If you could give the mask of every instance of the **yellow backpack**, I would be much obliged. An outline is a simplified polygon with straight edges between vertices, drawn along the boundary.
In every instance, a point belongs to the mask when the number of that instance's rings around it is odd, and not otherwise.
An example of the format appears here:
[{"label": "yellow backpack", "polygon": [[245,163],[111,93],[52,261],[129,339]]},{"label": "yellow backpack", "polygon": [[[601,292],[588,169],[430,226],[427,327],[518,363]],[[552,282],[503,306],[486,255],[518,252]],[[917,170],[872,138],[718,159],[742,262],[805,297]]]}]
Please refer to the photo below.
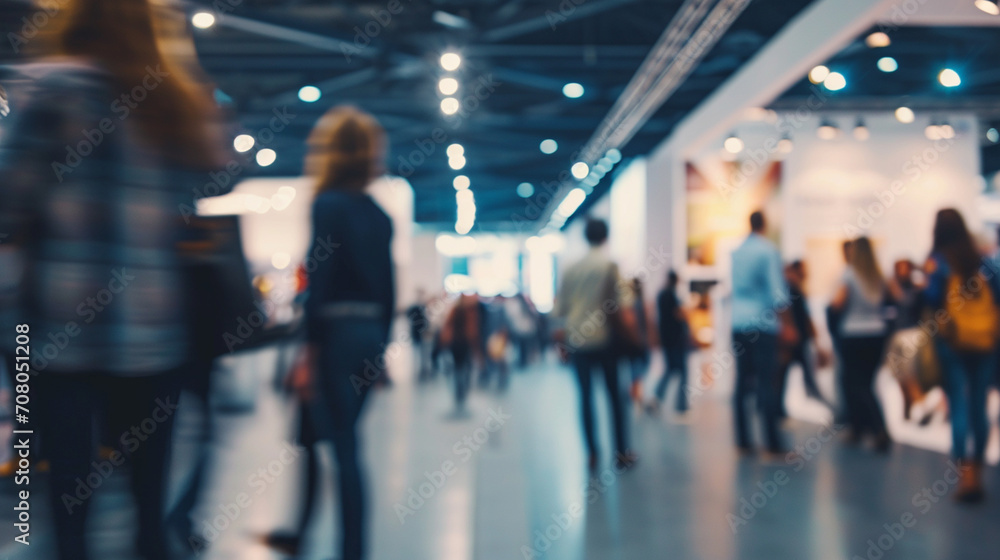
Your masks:
[{"label": "yellow backpack", "polygon": [[951,321],[946,330],[946,338],[953,347],[960,350],[979,352],[988,352],[994,349],[1000,336],[1000,313],[997,308],[993,292],[987,279],[981,274],[977,274],[980,282],[977,287],[970,285],[970,290],[963,289],[963,281],[959,275],[952,274],[948,281],[946,296],[945,309]]}]

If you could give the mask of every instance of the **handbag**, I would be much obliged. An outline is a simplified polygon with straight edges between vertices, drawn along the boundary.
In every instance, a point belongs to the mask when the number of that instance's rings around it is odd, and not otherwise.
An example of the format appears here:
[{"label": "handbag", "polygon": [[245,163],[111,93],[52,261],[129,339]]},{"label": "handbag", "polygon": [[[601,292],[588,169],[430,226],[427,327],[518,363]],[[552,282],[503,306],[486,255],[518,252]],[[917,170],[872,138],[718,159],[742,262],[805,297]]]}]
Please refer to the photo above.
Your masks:
[{"label": "handbag", "polygon": [[[242,247],[238,216],[195,216],[190,219],[188,237],[179,246],[184,263],[183,270],[193,358],[212,361],[221,355],[254,347],[256,340],[260,339],[266,319],[255,304],[254,291]],[[257,312],[261,317],[254,317]]]}]

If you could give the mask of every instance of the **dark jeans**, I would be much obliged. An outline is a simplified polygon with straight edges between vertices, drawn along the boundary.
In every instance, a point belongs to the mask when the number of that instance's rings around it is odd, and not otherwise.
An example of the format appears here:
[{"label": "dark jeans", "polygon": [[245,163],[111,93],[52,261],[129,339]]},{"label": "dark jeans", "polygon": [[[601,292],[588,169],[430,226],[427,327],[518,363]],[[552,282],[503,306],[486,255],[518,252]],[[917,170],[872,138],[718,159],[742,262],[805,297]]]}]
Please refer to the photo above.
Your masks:
[{"label": "dark jeans", "polygon": [[371,386],[370,377],[383,370],[380,365],[386,329],[380,321],[369,319],[343,320],[327,322],[320,349],[317,377],[318,395],[309,408],[316,435],[319,439],[330,439],[336,453],[342,542],[340,558],[344,560],[358,560],[363,559],[367,534],[365,484],[361,466],[357,425]]},{"label": "dark jeans", "polygon": [[881,407],[874,392],[874,380],[882,360],[886,338],[882,336],[843,336],[841,340],[842,373],[841,378],[847,423],[856,437],[868,433],[878,436],[886,435],[885,423]]},{"label": "dark jeans", "polygon": [[589,454],[596,456],[598,452],[594,422],[592,379],[593,368],[599,367],[603,370],[605,383],[610,401],[615,440],[616,453],[624,454],[628,451],[624,412],[626,395],[621,388],[618,375],[617,358],[611,350],[601,350],[577,350],[572,357],[580,386],[581,410],[585,438]]},{"label": "dark jeans", "polygon": [[[165,494],[172,432],[178,400],[180,379],[176,372],[140,377],[116,377],[101,373],[63,375],[44,371],[38,378],[46,385],[48,425],[48,455],[51,466],[51,502],[57,535],[59,560],[84,560],[88,558],[85,533],[91,497],[86,490],[94,491],[118,469],[124,456],[131,465],[131,489],[138,508],[138,529],[137,548],[141,556],[148,560],[166,560],[167,542],[164,531]],[[114,454],[109,461],[96,459],[99,430],[98,418],[106,418],[117,438],[113,443],[121,454]],[[87,482],[85,488],[80,488],[82,480]]]},{"label": "dark jeans", "polygon": [[455,344],[451,347],[454,366],[454,390],[456,407],[460,409],[464,407],[465,403],[471,384],[474,362],[472,350],[468,345],[459,344]]},{"label": "dark jeans", "polygon": [[988,354],[958,351],[950,347],[946,342],[935,339],[935,348],[944,373],[944,379],[950,409],[953,444],[952,452],[955,459],[964,459],[968,458],[968,434],[971,423],[974,444],[973,451],[973,460],[983,461],[987,445],[990,426],[987,414],[987,396],[997,360],[995,353]]},{"label": "dark jeans", "polygon": [[807,395],[814,399],[825,401],[816,381],[814,364],[809,350],[811,346],[807,340],[793,347],[788,361],[783,365],[778,381],[778,390],[777,395],[780,415],[783,417],[787,416],[784,404],[784,399],[791,366],[796,363],[800,364],[803,374],[803,378]]},{"label": "dark jeans", "polygon": [[663,345],[666,362],[664,373],[655,389],[655,397],[662,402],[665,398],[669,381],[674,374],[679,375],[679,383],[677,391],[676,410],[680,412],[688,411],[688,401],[687,397],[688,379],[687,349],[683,341],[669,345]]},{"label": "dark jeans", "polygon": [[736,331],[733,335],[733,347],[736,358],[736,379],[733,400],[736,441],[738,447],[748,449],[753,447],[753,442],[750,432],[750,420],[747,415],[746,400],[751,395],[755,395],[757,408],[761,416],[766,444],[769,451],[777,453],[785,449],[778,427],[779,405],[776,378],[778,374],[777,345],[777,338],[775,334],[759,332],[742,333]]}]

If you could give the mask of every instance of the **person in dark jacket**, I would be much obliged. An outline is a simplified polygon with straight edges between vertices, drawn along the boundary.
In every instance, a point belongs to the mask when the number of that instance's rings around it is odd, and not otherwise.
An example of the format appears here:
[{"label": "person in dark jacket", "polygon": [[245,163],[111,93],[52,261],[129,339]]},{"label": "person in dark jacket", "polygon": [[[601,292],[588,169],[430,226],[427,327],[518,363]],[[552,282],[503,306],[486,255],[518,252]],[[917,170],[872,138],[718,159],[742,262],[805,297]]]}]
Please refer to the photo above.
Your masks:
[{"label": "person in dark jacket", "polygon": [[665,399],[669,380],[675,373],[679,379],[675,410],[682,414],[688,411],[687,379],[688,375],[687,361],[689,349],[689,333],[687,319],[677,294],[678,276],[672,269],[668,274],[667,285],[658,295],[657,302],[660,344],[666,361],[665,370],[655,389],[655,399],[646,408],[651,412],[656,412]]},{"label": "person in dark jacket", "polygon": [[[368,392],[385,367],[384,351],[389,337],[395,302],[394,274],[391,253],[392,225],[388,216],[363,189],[381,172],[385,148],[384,131],[373,117],[352,107],[336,107],[323,117],[309,139],[308,173],[317,179],[317,191],[312,211],[313,241],[305,263],[309,276],[309,294],[306,304],[307,349],[293,374],[293,383],[308,407],[309,429],[316,440],[331,440],[336,454],[340,505],[341,560],[359,560],[365,557],[366,527],[365,485],[361,466],[357,426]],[[305,528],[308,513],[299,528]]]},{"label": "person in dark jacket", "polygon": [[[3,308],[3,332],[24,334],[33,337],[31,371],[38,376],[33,390],[44,391],[45,416],[31,419],[49,426],[46,448],[51,467],[49,498],[56,531],[51,540],[59,560],[87,560],[86,528],[91,500],[64,501],[66,497],[78,496],[80,481],[93,480],[98,433],[114,434],[112,461],[128,461],[137,512],[136,550],[146,560],[166,560],[168,548],[164,525],[170,446],[181,377],[194,363],[192,327],[186,308],[185,260],[178,246],[187,238],[183,210],[192,206],[192,190],[204,188],[205,177],[226,165],[217,109],[207,89],[190,77],[196,65],[161,47],[163,14],[147,0],[73,0],[65,3],[31,45],[43,58],[23,71],[33,79],[19,98],[12,97],[12,117],[0,145],[0,231],[10,235],[3,244],[20,250],[27,264],[13,308]],[[154,84],[123,121],[108,103],[142,83]],[[130,431],[154,421],[156,429],[139,440]],[[67,154],[67,148],[87,145],[86,153]]]},{"label": "person in dark jacket", "polygon": [[798,335],[797,340],[784,357],[778,380],[779,415],[783,418],[788,416],[784,403],[787,381],[791,366],[797,362],[801,367],[807,396],[818,401],[833,410],[834,406],[823,395],[816,380],[816,369],[812,351],[812,346],[816,339],[816,331],[809,312],[807,298],[804,289],[806,277],[806,267],[803,261],[797,260],[786,266],[785,274],[791,300],[791,318]]}]

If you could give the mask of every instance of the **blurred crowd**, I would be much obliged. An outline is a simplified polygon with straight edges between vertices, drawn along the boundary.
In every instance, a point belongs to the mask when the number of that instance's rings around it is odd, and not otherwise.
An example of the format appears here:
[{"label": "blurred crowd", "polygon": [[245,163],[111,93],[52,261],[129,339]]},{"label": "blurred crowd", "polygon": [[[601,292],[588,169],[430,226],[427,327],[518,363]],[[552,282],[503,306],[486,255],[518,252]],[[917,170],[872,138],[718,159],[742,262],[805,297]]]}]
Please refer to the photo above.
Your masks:
[{"label": "blurred crowd", "polygon": [[[9,386],[23,384],[18,374],[30,371],[35,473],[45,472],[60,560],[86,560],[89,500],[65,501],[91,473],[95,459],[128,465],[137,508],[135,550],[146,560],[167,560],[178,550],[195,555],[210,545],[191,516],[203,494],[205,451],[196,454],[196,474],[173,504],[166,500],[175,411],[182,391],[206,408],[213,366],[221,355],[268,341],[269,336],[295,337],[301,348],[282,381],[299,401],[296,440],[306,456],[306,486],[293,530],[261,535],[264,544],[288,554],[300,554],[325,474],[315,446],[328,441],[336,453],[339,559],[360,560],[367,551],[367,488],[359,448],[358,423],[373,388],[392,386],[386,359],[394,321],[404,318],[419,383],[445,377],[453,389],[456,417],[465,416],[469,394],[476,387],[505,391],[513,375],[555,356],[572,365],[579,387],[581,428],[591,470],[602,463],[592,383],[603,378],[609,403],[614,465],[625,471],[641,459],[629,440],[629,404],[655,416],[667,401],[683,419],[715,375],[711,367],[690,376],[691,352],[707,347],[712,303],[706,291],[689,292],[674,270],[655,289],[622,274],[606,247],[608,225],[589,219],[584,231],[591,250],[562,274],[553,313],[541,314],[526,295],[423,294],[405,309],[396,300],[396,280],[391,254],[392,222],[364,189],[384,171],[386,135],[374,117],[352,107],[337,107],[321,118],[310,137],[305,171],[316,187],[311,216],[314,243],[296,275],[298,322],[276,334],[246,269],[233,217],[197,217],[186,211],[202,196],[207,177],[226,171],[239,157],[228,149],[226,118],[188,48],[163,49],[165,32],[176,47],[190,42],[169,10],[154,10],[148,0],[72,0],[33,45],[37,59],[23,79],[0,145],[0,320]],[[834,294],[807,294],[805,262],[783,263],[760,212],[750,217],[751,233],[733,255],[731,306],[734,440],[741,455],[785,458],[794,453],[782,428],[789,374],[798,364],[808,396],[827,407],[848,428],[845,443],[889,453],[892,443],[874,381],[884,364],[898,382],[908,417],[921,426],[947,415],[953,435],[953,457],[963,467],[955,498],[968,503],[984,499],[983,462],[990,429],[986,395],[996,383],[1000,323],[997,256],[983,255],[958,212],[946,208],[937,215],[932,252],[922,266],[899,260],[888,278],[880,269],[872,241],[863,237],[844,243],[845,272]],[[833,296],[824,320],[833,348],[825,348],[807,298]],[[148,86],[123,119],[110,103],[139,84]],[[15,332],[29,335],[33,352],[27,361],[16,358]],[[835,391],[824,391],[819,372],[836,363]],[[664,368],[649,379],[655,351],[662,353]],[[755,445],[754,416],[760,416],[764,446]],[[8,476],[20,465],[13,460],[4,467]]]}]

